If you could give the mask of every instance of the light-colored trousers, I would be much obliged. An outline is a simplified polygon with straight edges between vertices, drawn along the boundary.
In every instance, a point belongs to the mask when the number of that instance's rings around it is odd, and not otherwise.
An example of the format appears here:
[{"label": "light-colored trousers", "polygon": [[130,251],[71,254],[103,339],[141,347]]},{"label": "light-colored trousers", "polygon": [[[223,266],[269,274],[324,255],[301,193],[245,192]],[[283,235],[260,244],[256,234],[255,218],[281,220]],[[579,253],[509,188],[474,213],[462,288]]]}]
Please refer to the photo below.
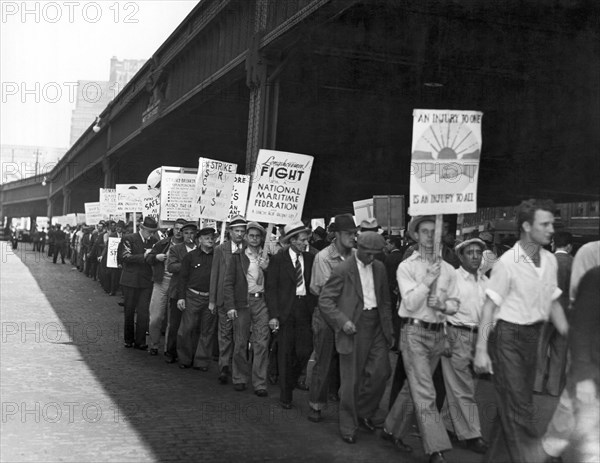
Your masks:
[{"label": "light-colored trousers", "polygon": [[474,349],[477,337],[475,333],[451,326],[447,326],[448,339],[453,353],[450,358],[444,356],[441,358],[443,375],[446,391],[446,398],[442,411],[442,416],[447,430],[453,431],[460,440],[464,440],[481,437],[481,430],[478,406],[475,400],[476,379],[471,370],[470,365],[473,359]]},{"label": "light-colored trousers", "polygon": [[423,327],[405,324],[401,330],[400,343],[407,379],[385,421],[385,429],[397,438],[405,436],[412,422],[412,415],[416,413],[416,418],[422,439],[425,453],[429,454],[449,450],[452,446],[436,405],[436,393],[432,377],[444,348],[443,332],[424,329]]},{"label": "light-colored trousers", "polygon": [[251,378],[254,390],[267,389],[266,382],[268,363],[269,319],[267,306],[263,298],[255,298],[249,297],[249,307],[237,309],[238,316],[233,322],[234,348],[232,366],[232,383],[237,384],[247,384],[250,374],[250,362],[248,358],[248,343],[251,342],[253,355]]},{"label": "light-colored trousers", "polygon": [[150,320],[149,325],[150,349],[158,349],[161,336],[161,330],[168,305],[168,290],[171,279],[171,275],[164,275],[162,282],[155,282],[153,286],[152,294],[149,309],[149,314]]}]

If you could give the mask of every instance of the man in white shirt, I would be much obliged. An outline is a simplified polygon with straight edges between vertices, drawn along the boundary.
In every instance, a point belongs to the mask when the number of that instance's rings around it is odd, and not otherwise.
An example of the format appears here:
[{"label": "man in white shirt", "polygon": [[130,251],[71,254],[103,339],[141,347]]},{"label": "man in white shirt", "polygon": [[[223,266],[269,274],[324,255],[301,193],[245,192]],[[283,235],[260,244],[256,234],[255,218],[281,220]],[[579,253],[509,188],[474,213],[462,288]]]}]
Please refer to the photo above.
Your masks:
[{"label": "man in white shirt", "polygon": [[554,230],[554,205],[551,201],[533,200],[521,202],[517,210],[517,221],[520,233],[520,239],[511,250],[504,253],[493,268],[480,323],[474,367],[477,373],[492,373],[496,391],[500,420],[495,422],[492,431],[492,440],[484,461],[505,461],[505,457],[501,452],[504,443],[511,462],[531,461],[535,440],[533,389],[539,336],[543,323],[550,318],[560,334],[566,335],[568,327],[564,313],[558,301],[561,292],[557,283],[557,265],[556,256],[541,247],[550,243]]},{"label": "man in white shirt", "polygon": [[402,324],[400,339],[400,349],[402,353],[407,379],[386,419],[382,437],[396,442],[397,447],[404,451],[400,439],[408,430],[412,422],[412,413],[406,413],[416,404],[415,414],[422,438],[425,453],[429,455],[429,462],[442,463],[446,461],[442,452],[452,448],[450,441],[436,406],[436,393],[433,381],[433,375],[444,348],[443,326],[446,319],[446,315],[457,311],[458,292],[454,267],[441,259],[436,251],[436,246],[442,245],[434,243],[435,216],[414,216],[408,226],[408,233],[418,244],[418,249],[398,266],[397,278],[402,300],[399,311]]},{"label": "man in white shirt", "polygon": [[467,448],[477,453],[484,454],[487,450],[487,445],[482,438],[478,407],[475,398],[476,381],[473,375],[471,367],[478,331],[481,310],[485,299],[485,291],[488,279],[485,275],[478,272],[486,246],[480,238],[474,238],[456,244],[455,251],[461,263],[461,267],[456,270],[456,281],[459,292],[460,303],[458,312],[447,317],[447,335],[451,353],[450,357],[442,356],[442,368],[446,391],[446,400],[442,414],[446,428],[466,443]]}]

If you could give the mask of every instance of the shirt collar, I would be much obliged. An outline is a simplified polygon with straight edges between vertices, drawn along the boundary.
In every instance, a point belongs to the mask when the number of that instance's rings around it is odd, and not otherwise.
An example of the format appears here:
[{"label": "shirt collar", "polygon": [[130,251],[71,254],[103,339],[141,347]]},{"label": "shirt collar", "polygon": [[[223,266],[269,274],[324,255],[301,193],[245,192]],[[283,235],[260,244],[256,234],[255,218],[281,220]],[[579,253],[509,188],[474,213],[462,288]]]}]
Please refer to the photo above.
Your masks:
[{"label": "shirt collar", "polygon": [[297,259],[301,259],[302,258],[302,254],[298,254],[294,251],[293,251],[291,247],[287,249],[289,253],[292,261],[293,262],[295,263]]},{"label": "shirt collar", "polygon": [[569,255],[567,254],[570,254],[566,251],[561,249],[558,250],[557,251],[556,249],[555,254],[557,254],[561,253]]},{"label": "shirt collar", "polygon": [[465,280],[469,280],[476,281],[475,275],[474,275],[466,270],[461,266],[457,269],[457,274],[463,278]]}]

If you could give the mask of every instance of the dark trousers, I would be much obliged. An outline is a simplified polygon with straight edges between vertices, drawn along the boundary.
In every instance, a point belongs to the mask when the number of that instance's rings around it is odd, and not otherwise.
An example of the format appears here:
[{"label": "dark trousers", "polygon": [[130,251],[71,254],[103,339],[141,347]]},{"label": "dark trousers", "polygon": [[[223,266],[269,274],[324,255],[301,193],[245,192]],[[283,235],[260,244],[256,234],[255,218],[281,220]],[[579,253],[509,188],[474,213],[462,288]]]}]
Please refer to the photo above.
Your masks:
[{"label": "dark trousers", "polygon": [[542,324],[526,325],[518,325],[499,320],[488,342],[488,349],[494,373],[492,377],[495,386],[499,417],[493,424],[489,449],[483,461],[488,462],[507,461],[504,452],[506,448],[510,462],[527,462],[536,461],[532,453],[535,445],[537,437],[535,422],[539,417],[535,417],[533,399],[533,387],[536,371],[538,341]]},{"label": "dark trousers", "polygon": [[167,327],[165,339],[165,354],[173,358],[177,358],[177,335],[181,321],[182,312],[177,307],[177,299],[169,299],[168,316]]},{"label": "dark trousers", "polygon": [[53,261],[53,263],[57,263],[57,259],[60,252],[60,254],[61,260],[64,265],[65,261],[65,245],[60,243],[56,243],[54,246]]},{"label": "dark trousers", "polygon": [[149,304],[153,287],[141,288],[136,288],[123,286],[124,300],[124,343],[134,343],[138,346],[146,345],[146,333],[149,327]]},{"label": "dark trousers", "polygon": [[329,393],[337,393],[340,385],[339,372],[339,356],[335,348],[335,337],[333,329],[323,320],[318,308],[316,308],[313,317],[313,324],[314,358],[315,362],[313,368],[311,381],[309,391],[309,405],[316,410],[322,410],[327,404]]},{"label": "dark trousers", "polygon": [[280,324],[278,336],[278,359],[280,394],[280,401],[284,403],[291,403],[293,396],[293,390],[304,367],[310,358],[312,351],[312,335],[311,324],[312,310],[308,306],[306,297],[296,297],[292,311],[287,320]]},{"label": "dark trousers", "polygon": [[542,393],[545,391],[552,396],[559,396],[564,388],[566,380],[567,348],[567,337],[560,335],[554,326],[551,322],[545,323],[541,332],[538,348],[538,356],[537,369],[534,387],[534,391]]},{"label": "dark trousers", "polygon": [[341,378],[339,416],[339,427],[341,435],[354,435],[358,427],[358,418],[376,419],[380,401],[385,391],[386,384],[391,372],[388,353],[389,346],[384,336],[377,310],[363,311],[356,325],[356,332],[354,336],[353,351],[348,354],[340,354],[340,374]]},{"label": "dark trousers", "polygon": [[109,286],[110,294],[112,295],[116,294],[116,293],[119,288],[119,283],[121,275],[121,269],[117,268],[107,268],[108,277],[109,281]]},{"label": "dark trousers", "polygon": [[48,257],[53,257],[54,253],[54,247],[56,246],[52,242],[48,244]]}]

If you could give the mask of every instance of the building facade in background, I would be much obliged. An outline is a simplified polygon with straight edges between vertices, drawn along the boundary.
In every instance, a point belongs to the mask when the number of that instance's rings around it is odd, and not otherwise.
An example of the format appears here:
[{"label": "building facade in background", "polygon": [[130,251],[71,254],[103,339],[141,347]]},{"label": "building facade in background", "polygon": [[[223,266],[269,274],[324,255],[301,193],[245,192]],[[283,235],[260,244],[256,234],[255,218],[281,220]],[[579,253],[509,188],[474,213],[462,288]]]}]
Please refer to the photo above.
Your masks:
[{"label": "building facade in background", "polygon": [[70,140],[71,147],[89,127],[102,112],[110,102],[126,85],[144,64],[147,60],[141,60],[129,59],[119,60],[114,56],[111,61],[108,81],[99,81],[79,80],[77,88],[76,105],[72,113]]}]

